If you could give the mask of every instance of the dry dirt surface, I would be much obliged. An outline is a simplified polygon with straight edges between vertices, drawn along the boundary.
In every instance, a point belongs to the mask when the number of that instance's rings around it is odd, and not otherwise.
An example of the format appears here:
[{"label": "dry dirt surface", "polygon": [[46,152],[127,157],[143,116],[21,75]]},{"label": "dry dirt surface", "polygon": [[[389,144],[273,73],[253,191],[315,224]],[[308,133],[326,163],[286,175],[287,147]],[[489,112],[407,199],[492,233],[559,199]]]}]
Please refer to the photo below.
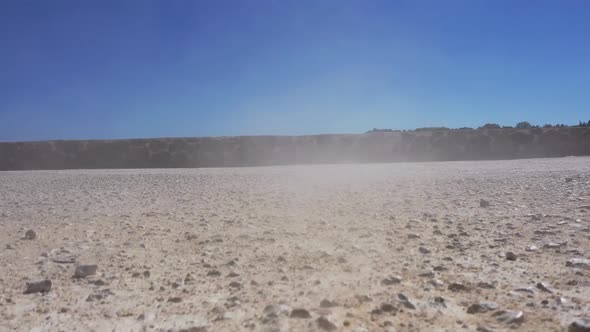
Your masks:
[{"label": "dry dirt surface", "polygon": [[0,331],[279,331],[590,331],[590,277],[590,157],[503,161],[301,166],[247,168],[0,172]]}]

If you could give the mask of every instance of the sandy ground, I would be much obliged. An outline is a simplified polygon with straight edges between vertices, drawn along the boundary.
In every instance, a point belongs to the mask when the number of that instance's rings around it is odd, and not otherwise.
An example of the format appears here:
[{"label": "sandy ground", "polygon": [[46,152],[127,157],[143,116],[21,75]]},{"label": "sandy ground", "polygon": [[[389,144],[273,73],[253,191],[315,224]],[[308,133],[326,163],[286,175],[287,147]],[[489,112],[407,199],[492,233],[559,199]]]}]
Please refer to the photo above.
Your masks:
[{"label": "sandy ground", "polygon": [[[331,330],[354,331],[566,331],[575,320],[590,315],[590,157],[507,161],[303,166],[180,170],[131,170],[0,172],[0,330],[39,331],[318,331]],[[24,294],[28,283],[51,280],[51,289],[29,289],[43,291]],[[98,265],[95,273],[91,270],[73,278],[78,265]]]}]

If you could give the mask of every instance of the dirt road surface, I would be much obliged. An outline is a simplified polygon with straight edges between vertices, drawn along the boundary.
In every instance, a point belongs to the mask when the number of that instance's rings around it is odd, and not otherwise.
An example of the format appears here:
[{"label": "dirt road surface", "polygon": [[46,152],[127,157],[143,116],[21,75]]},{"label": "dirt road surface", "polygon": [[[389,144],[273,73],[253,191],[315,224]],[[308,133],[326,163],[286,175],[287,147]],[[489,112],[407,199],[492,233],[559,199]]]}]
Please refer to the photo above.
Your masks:
[{"label": "dirt road surface", "polygon": [[245,168],[0,172],[0,331],[451,331],[586,331],[584,318],[590,317],[590,157],[502,161],[303,166]]}]

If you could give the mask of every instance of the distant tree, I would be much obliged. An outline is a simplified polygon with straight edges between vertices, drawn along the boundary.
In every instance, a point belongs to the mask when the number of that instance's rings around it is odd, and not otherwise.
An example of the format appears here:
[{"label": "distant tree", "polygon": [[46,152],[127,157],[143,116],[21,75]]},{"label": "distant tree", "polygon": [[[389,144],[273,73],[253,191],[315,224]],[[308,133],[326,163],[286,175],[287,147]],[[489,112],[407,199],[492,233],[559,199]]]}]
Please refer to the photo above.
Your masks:
[{"label": "distant tree", "polygon": [[542,127],[545,128],[553,128],[553,125],[549,124],[546,124]]},{"label": "distant tree", "polygon": [[524,121],[516,124],[516,128],[521,129],[526,129],[533,128],[533,126],[528,122]]},{"label": "distant tree", "polygon": [[503,129],[510,129],[514,127],[511,126],[502,126]]},{"label": "distant tree", "polygon": [[473,130],[473,128],[469,127],[462,127],[457,129],[461,130]]},{"label": "distant tree", "polygon": [[421,128],[416,128],[415,131],[446,131],[450,130],[449,128],[445,127],[423,127]]},{"label": "distant tree", "polygon": [[501,128],[500,125],[499,125],[495,123],[488,123],[484,125],[478,128],[482,129],[499,129]]}]

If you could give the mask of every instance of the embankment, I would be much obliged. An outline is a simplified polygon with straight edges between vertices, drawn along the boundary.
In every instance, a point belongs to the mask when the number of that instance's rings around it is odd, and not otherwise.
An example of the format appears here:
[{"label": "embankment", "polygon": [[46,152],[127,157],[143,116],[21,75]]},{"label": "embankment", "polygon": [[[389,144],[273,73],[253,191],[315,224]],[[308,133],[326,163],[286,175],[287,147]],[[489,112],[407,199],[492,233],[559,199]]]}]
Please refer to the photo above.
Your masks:
[{"label": "embankment", "polygon": [[0,142],[0,170],[72,169],[119,168],[166,168],[227,167],[327,163],[352,163],[424,161],[477,160],[510,159],[590,155],[590,128],[565,127],[561,128],[453,130],[396,132],[347,135],[273,136],[208,137],[200,138],[168,138],[112,140],[49,141],[35,142]]}]

